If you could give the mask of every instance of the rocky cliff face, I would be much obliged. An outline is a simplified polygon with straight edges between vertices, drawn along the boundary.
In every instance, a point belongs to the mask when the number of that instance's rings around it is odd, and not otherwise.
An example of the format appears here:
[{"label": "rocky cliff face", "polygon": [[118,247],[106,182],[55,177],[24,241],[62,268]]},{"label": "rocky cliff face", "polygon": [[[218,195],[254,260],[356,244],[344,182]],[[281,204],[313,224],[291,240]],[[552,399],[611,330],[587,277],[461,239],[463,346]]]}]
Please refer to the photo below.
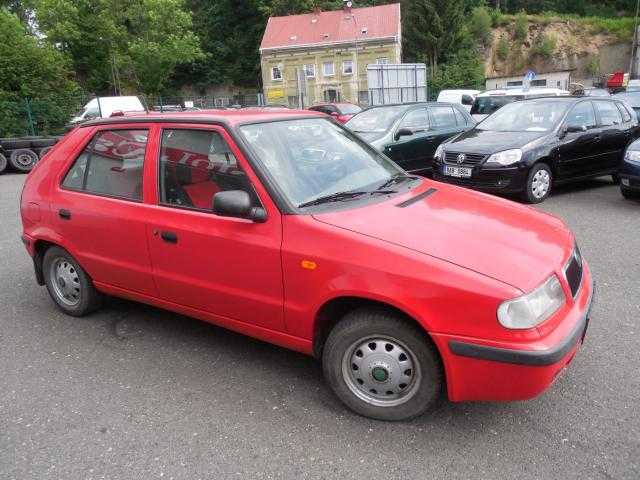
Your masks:
[{"label": "rocky cliff face", "polygon": [[619,36],[608,33],[596,32],[583,23],[567,20],[562,21],[547,21],[543,23],[528,22],[526,27],[516,31],[515,20],[494,29],[491,43],[484,51],[487,77],[519,75],[531,69],[537,72],[545,72],[574,69],[573,78],[577,80],[593,80],[617,70],[628,71],[631,51],[631,42],[621,40]]}]

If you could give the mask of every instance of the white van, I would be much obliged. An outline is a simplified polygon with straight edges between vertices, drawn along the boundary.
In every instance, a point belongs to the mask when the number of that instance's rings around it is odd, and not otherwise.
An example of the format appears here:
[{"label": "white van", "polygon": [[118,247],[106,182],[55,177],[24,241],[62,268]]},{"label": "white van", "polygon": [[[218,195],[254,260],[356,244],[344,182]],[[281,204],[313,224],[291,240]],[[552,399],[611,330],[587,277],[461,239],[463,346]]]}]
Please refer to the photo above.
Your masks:
[{"label": "white van", "polygon": [[550,96],[570,96],[570,91],[554,88],[539,87],[537,88],[531,88],[525,91],[521,88],[489,90],[479,93],[476,97],[470,111],[473,118],[479,122],[505,105],[514,101],[535,98]]},{"label": "white van", "polygon": [[97,118],[109,118],[115,111],[130,112],[145,112],[146,110],[139,98],[136,96],[118,96],[116,97],[97,97],[89,101],[78,114],[71,119],[70,124],[73,125]]},{"label": "white van", "polygon": [[463,89],[452,89],[450,90],[441,90],[436,101],[439,102],[454,103],[463,105],[465,109],[469,112],[470,111],[476,96],[481,92],[479,90]]}]

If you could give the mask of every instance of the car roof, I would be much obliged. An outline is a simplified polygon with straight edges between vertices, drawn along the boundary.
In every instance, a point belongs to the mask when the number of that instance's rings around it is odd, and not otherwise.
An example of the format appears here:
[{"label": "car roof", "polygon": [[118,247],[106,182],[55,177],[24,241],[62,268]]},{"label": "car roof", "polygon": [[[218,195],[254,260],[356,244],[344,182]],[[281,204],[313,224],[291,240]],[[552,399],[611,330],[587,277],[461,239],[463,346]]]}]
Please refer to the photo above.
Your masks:
[{"label": "car roof", "polygon": [[442,105],[450,106],[454,106],[458,107],[460,105],[455,103],[445,102],[429,101],[431,102],[421,102],[401,103],[389,104],[370,106],[366,110],[388,107],[400,107],[409,108],[419,106],[444,106]]},{"label": "car roof", "polygon": [[155,112],[127,115],[93,120],[82,124],[80,127],[129,123],[141,123],[145,122],[154,123],[201,123],[224,124],[230,126],[234,126],[246,123],[254,123],[301,118],[325,118],[324,114],[307,110],[294,110],[286,108],[253,108],[249,109],[209,110],[159,113]]}]

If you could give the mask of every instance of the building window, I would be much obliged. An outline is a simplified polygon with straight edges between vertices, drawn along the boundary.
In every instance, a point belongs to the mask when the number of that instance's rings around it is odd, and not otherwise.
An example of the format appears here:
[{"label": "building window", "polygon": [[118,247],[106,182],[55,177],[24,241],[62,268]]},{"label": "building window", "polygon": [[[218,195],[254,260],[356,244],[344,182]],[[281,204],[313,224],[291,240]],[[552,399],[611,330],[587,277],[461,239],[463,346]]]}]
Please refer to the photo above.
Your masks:
[{"label": "building window", "polygon": [[547,80],[545,79],[540,79],[536,80],[531,80],[530,82],[530,86],[545,87],[547,86]]},{"label": "building window", "polygon": [[334,76],[335,74],[334,67],[334,63],[332,62],[324,62],[323,65],[323,76]]},{"label": "building window", "polygon": [[272,80],[282,80],[282,75],[281,66],[273,66],[271,70],[271,76]]},{"label": "building window", "polygon": [[513,87],[522,86],[523,84],[523,82],[521,81],[507,81],[507,87]]},{"label": "building window", "polygon": [[376,61],[377,64],[387,64],[389,63],[389,59],[385,57],[381,57],[383,58],[378,58]]},{"label": "building window", "polygon": [[349,75],[353,74],[353,61],[351,60],[347,60],[343,61],[343,74],[348,75]]},{"label": "building window", "polygon": [[315,78],[315,64],[305,64],[304,67],[305,76],[308,78]]}]

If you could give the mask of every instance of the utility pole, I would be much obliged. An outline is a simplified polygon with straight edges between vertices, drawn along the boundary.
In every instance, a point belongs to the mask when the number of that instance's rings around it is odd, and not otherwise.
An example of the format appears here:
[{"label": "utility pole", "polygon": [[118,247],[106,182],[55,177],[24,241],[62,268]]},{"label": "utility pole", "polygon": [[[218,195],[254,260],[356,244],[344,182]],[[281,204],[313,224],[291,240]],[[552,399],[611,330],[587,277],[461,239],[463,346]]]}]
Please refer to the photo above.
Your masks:
[{"label": "utility pole", "polygon": [[633,42],[632,44],[630,65],[629,72],[629,78],[634,79],[638,78],[638,17],[640,5],[640,0],[636,0],[636,8],[634,26]]}]

